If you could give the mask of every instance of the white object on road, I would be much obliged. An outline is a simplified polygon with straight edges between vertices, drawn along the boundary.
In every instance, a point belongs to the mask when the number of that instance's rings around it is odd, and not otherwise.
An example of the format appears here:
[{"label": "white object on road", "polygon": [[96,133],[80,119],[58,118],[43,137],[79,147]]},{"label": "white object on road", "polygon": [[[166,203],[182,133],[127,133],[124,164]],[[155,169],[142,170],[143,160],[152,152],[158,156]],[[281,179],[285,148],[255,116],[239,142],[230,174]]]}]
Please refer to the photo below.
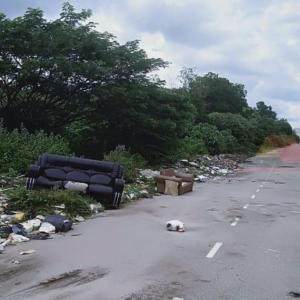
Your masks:
[{"label": "white object on road", "polygon": [[4,247],[10,243],[11,241],[10,237],[9,239],[8,239],[4,242],[1,244],[0,245],[0,253],[4,251]]},{"label": "white object on road", "polygon": [[248,209],[249,205],[250,204],[246,204],[243,208],[244,209]]},{"label": "white object on road", "polygon": [[36,252],[35,250],[26,250],[28,251],[20,252],[20,255],[32,254]]},{"label": "white object on road", "polygon": [[172,220],[166,223],[166,228],[170,231],[176,231],[183,232],[185,231],[185,227],[184,223],[178,220]]},{"label": "white object on road", "polygon": [[255,198],[255,194],[254,196],[253,194],[251,198],[254,199]]},{"label": "white object on road", "polygon": [[30,239],[24,236],[15,234],[12,234],[10,235],[12,242],[18,242],[16,243],[24,242],[28,242],[29,240]]},{"label": "white object on road", "polygon": [[77,216],[75,219],[76,221],[81,222],[85,221],[85,219],[81,216]]},{"label": "white object on road", "polygon": [[236,217],[238,218],[234,218],[236,219],[231,223],[231,226],[236,226],[238,222],[240,219],[241,218]]},{"label": "white object on road", "polygon": [[40,228],[39,227],[39,232],[51,233],[55,233],[56,230],[54,226],[51,224],[47,222],[43,222]]},{"label": "white object on road", "polygon": [[219,242],[218,241],[215,245],[207,255],[206,257],[209,258],[213,258],[218,251],[222,245],[223,244]]}]

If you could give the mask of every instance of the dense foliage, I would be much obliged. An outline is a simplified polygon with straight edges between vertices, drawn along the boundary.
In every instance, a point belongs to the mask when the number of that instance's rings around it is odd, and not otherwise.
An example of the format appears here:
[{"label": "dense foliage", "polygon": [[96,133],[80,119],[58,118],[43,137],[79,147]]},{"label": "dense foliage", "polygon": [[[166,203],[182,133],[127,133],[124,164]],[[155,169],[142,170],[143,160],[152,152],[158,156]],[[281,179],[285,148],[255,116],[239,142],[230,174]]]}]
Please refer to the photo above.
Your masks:
[{"label": "dense foliage", "polygon": [[67,190],[50,190],[52,191],[45,190],[43,191],[27,190],[23,187],[19,187],[18,189],[9,191],[8,194],[9,198],[8,205],[7,209],[12,211],[16,210],[20,210],[24,212],[28,215],[38,215],[36,214],[47,215],[52,214],[61,208],[57,207],[63,205],[63,210],[66,215],[70,217],[75,217],[79,215],[84,216],[89,216],[91,213],[90,204],[96,204],[95,200],[92,199],[85,195],[81,195],[73,191]]},{"label": "dense foliage", "polygon": [[[257,151],[268,136],[289,135],[300,141],[285,118],[278,120],[276,112],[262,101],[258,102],[256,108],[249,107],[246,100],[247,92],[244,85],[232,82],[214,73],[209,73],[203,76],[197,75],[194,69],[184,68],[180,75],[182,87],[175,89],[170,89],[156,76],[151,72],[167,67],[168,63],[160,59],[148,58],[145,51],[139,48],[139,41],[130,41],[123,45],[119,44],[114,36],[106,32],[102,33],[95,30],[95,24],[87,21],[91,14],[90,10],[75,11],[72,5],[65,3],[59,18],[50,22],[45,19],[40,9],[28,9],[24,16],[11,19],[0,13],[0,116],[3,120],[0,130],[0,173],[12,168],[22,172],[26,171],[29,164],[35,161],[40,153],[45,151],[58,154],[68,154],[72,151],[78,156],[102,159],[107,152],[105,159],[118,161],[125,165],[125,176],[130,181],[135,176],[136,168],[144,167],[146,161],[151,164],[203,153],[217,154],[222,152]],[[124,145],[131,153],[114,149],[119,145]],[[286,144],[291,143],[292,139],[284,139]]]},{"label": "dense foliage", "polygon": [[20,130],[16,129],[10,132],[4,127],[2,122],[0,122],[0,173],[7,172],[12,169],[21,173],[25,173],[29,169],[29,165],[35,163],[39,155],[45,152],[61,155],[70,155],[71,153],[68,142],[61,136],[52,134],[48,135],[43,131],[39,131],[31,134],[22,126]]}]

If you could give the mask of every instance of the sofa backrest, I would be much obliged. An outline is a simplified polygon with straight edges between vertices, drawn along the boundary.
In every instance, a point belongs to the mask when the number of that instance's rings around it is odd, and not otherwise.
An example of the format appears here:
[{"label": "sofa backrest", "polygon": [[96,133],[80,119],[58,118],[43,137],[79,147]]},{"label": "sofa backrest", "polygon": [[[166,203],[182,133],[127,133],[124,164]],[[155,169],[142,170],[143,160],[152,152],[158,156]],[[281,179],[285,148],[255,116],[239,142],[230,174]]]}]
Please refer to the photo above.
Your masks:
[{"label": "sofa backrest", "polygon": [[39,160],[40,166],[42,170],[46,170],[52,168],[61,170],[67,173],[78,170],[83,172],[89,176],[93,176],[97,174],[107,174],[113,178],[113,179],[118,178],[122,178],[123,169],[119,163],[86,159],[69,157],[44,153]]},{"label": "sofa backrest", "polygon": [[160,170],[160,175],[171,177],[174,177],[175,176],[175,172],[173,168],[169,168],[171,169],[165,169],[161,171]]}]

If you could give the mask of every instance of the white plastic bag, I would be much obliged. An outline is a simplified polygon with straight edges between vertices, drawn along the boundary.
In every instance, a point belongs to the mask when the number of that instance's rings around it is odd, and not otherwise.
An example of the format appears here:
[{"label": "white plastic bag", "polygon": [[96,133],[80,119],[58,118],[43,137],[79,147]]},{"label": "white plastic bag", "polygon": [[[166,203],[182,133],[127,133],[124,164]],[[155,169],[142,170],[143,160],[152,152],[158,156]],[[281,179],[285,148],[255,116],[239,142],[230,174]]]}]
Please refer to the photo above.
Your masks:
[{"label": "white plastic bag", "polygon": [[39,230],[39,232],[51,233],[55,233],[56,230],[54,226],[51,224],[47,222],[43,222]]},{"label": "white plastic bag", "polygon": [[29,238],[26,237],[21,235],[13,234],[9,237],[11,237],[12,242],[25,242],[29,241]]},{"label": "white plastic bag", "polygon": [[41,226],[41,221],[38,219],[32,219],[34,220],[30,220],[26,222],[21,223],[22,226],[23,224],[23,226],[29,233],[37,229]]},{"label": "white plastic bag", "polygon": [[185,231],[185,227],[184,223],[178,220],[172,220],[168,222],[167,221],[166,226],[167,230],[172,231],[176,231],[183,232]]},{"label": "white plastic bag", "polygon": [[86,190],[88,186],[88,184],[84,183],[69,181],[65,184],[65,188],[73,191],[82,192]]}]

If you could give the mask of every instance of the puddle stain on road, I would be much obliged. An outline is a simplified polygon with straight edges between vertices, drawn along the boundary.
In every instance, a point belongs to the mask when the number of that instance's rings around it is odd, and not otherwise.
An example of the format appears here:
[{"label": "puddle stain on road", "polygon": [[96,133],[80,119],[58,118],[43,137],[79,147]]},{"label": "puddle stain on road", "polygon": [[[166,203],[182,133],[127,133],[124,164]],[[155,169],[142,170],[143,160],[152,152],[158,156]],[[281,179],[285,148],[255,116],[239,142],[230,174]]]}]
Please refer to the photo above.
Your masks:
[{"label": "puddle stain on road", "polygon": [[25,289],[16,292],[7,296],[7,298],[12,296],[22,299],[31,297],[35,295],[41,294],[51,291],[49,290],[54,290],[67,287],[74,286],[80,286],[87,283],[97,280],[106,276],[109,272],[105,269],[101,268],[98,266],[88,270],[78,269],[63,273],[59,275],[43,281],[37,284]]},{"label": "puddle stain on road", "polygon": [[294,292],[290,292],[288,295],[294,298],[300,298],[300,293]]}]

